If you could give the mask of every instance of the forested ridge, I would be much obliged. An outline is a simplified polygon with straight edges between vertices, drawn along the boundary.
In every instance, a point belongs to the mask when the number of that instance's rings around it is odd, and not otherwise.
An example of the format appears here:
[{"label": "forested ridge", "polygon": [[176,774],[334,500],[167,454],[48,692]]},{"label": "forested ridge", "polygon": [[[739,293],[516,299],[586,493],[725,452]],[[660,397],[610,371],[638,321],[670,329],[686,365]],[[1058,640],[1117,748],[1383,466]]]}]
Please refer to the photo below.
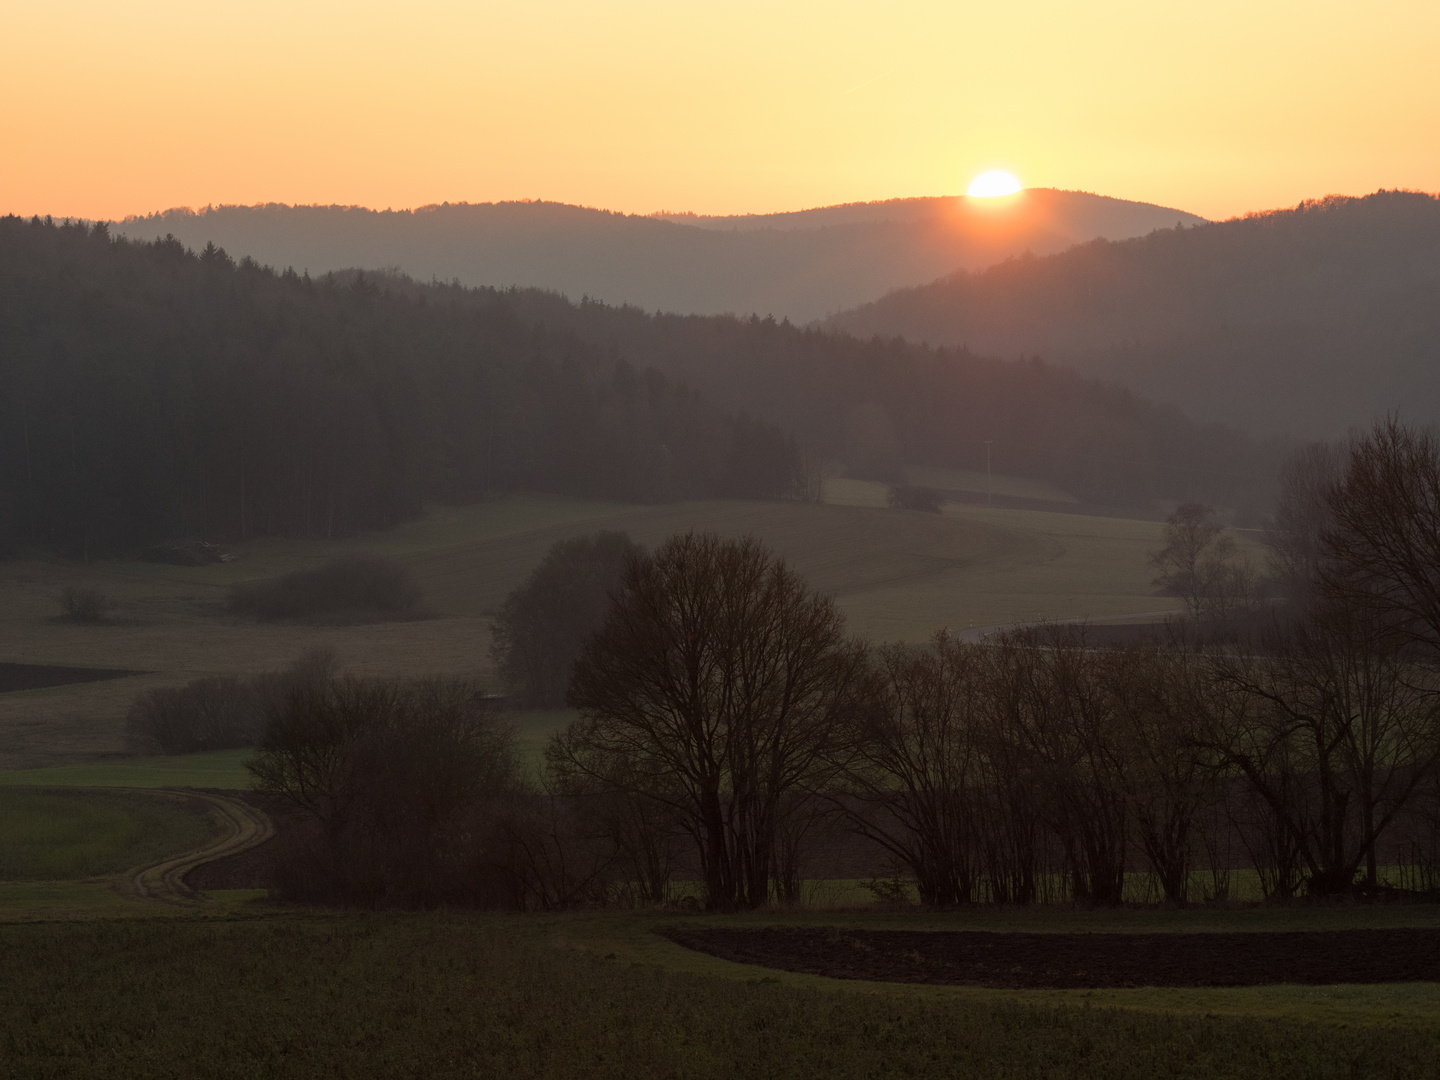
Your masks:
[{"label": "forested ridge", "polygon": [[362,275],[319,281],[234,260],[213,245],[197,256],[172,239],[140,244],[111,238],[105,227],[0,218],[0,545],[42,547],[79,555],[128,550],[177,537],[241,538],[263,534],[335,535],[390,525],[416,514],[426,499],[469,499],[491,492],[528,489],[635,500],[724,495],[764,498],[790,494],[796,451],[778,428],[725,413],[655,371],[642,371],[570,335],[525,323],[504,304],[443,304],[381,288]]},{"label": "forested ridge", "polygon": [[1118,242],[1097,240],[1051,256],[1016,258],[982,271],[956,273],[925,286],[901,290],[834,318],[826,325],[852,333],[894,335],[1006,356],[1034,354],[1125,385],[1153,398],[1177,404],[1194,416],[1240,425],[1252,432],[1332,437],[1394,409],[1418,424],[1440,420],[1440,197],[1417,192],[1384,191],[1362,198],[1332,197],[1222,222],[1165,230]]},{"label": "forested ridge", "polygon": [[1174,406],[1159,405],[1115,384],[1093,379],[1033,356],[1013,361],[992,359],[965,348],[932,348],[893,338],[862,338],[771,319],[655,314],[583,300],[577,304],[541,290],[466,291],[471,302],[488,295],[526,320],[566,331],[696,387],[718,403],[781,424],[817,455],[853,476],[896,480],[904,464],[984,471],[988,441],[995,471],[1046,479],[1095,507],[1151,512],[1157,501],[1201,500],[1257,517],[1267,512],[1282,448],[1220,425],[1196,423]]},{"label": "forested ridge", "polygon": [[10,546],[34,545],[80,554],[130,549],[174,537],[240,538],[262,534],[340,535],[413,517],[426,500],[460,500],[523,489],[637,500],[708,496],[772,498],[812,492],[820,463],[856,476],[901,481],[905,464],[983,469],[988,440],[998,471],[1048,479],[1093,505],[1149,511],[1158,500],[1197,499],[1259,512],[1273,478],[1274,449],[1038,360],[999,362],[961,351],[854,338],[767,319],[660,315],[537,291],[469,289],[355,271],[314,279],[232,258],[213,245],[196,255],[171,238],[144,244],[111,237],[105,228],[8,218],[0,222],[0,524]]}]

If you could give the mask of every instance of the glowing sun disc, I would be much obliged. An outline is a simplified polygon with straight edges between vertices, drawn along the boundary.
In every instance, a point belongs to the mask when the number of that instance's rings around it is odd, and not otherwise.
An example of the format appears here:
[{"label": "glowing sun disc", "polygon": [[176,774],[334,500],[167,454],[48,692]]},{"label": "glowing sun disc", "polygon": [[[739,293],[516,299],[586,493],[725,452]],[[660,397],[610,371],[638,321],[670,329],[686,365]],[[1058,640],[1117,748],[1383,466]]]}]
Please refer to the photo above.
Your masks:
[{"label": "glowing sun disc", "polygon": [[993,170],[982,173],[973,179],[967,190],[966,195],[973,198],[994,198],[1013,194],[1021,190],[1021,185],[1017,178],[1005,171]]}]

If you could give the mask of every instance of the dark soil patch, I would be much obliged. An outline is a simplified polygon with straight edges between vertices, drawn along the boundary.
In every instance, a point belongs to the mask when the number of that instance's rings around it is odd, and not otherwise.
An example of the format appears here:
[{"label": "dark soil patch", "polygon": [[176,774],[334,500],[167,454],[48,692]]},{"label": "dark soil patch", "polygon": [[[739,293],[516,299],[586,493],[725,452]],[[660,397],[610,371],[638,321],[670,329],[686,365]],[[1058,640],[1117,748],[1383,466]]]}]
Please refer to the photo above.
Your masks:
[{"label": "dark soil patch", "polygon": [[1440,981],[1440,929],[1371,929],[1313,932],[1098,933],[1004,933],[977,931],[880,931],[833,928],[778,928],[746,929],[673,927],[661,932],[676,943],[731,961],[843,979],[1013,988],[1223,987],[1287,983],[1314,985]]},{"label": "dark soil patch", "polygon": [[0,693],[53,687],[81,683],[110,680],[144,674],[140,671],[119,669],[101,669],[10,663],[0,663]]}]

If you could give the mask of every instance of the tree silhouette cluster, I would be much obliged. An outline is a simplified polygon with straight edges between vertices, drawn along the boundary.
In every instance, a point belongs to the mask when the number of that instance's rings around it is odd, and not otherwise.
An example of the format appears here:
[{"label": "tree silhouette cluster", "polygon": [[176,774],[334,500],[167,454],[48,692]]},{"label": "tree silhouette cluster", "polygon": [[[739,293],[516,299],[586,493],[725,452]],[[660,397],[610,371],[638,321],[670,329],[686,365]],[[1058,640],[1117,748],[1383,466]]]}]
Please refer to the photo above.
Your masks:
[{"label": "tree silhouette cluster", "polygon": [[734,908],[795,899],[807,845],[824,820],[872,843],[906,872],[927,905],[1067,899],[1116,904],[1127,897],[1127,875],[1142,870],[1167,902],[1227,897],[1232,869],[1249,865],[1272,898],[1440,887],[1440,585],[1433,552],[1440,495],[1440,442],[1391,422],[1340,450],[1300,452],[1286,474],[1285,497],[1270,538],[1280,581],[1303,585],[1259,615],[1249,581],[1237,583],[1225,535],[1202,506],[1185,506],[1172,517],[1158,563],[1191,608],[1190,622],[1220,624],[1204,641],[1183,624],[1168,639],[1101,648],[1073,625],[1017,630],[969,644],[942,634],[928,647],[852,642],[835,610],[755,542],[686,536],[630,561],[608,618],[582,654],[570,688],[582,718],[553,740],[546,755],[557,789],[586,807],[592,836],[606,839],[648,899],[665,898],[677,866],[693,859],[711,907]]},{"label": "tree silhouette cluster", "polygon": [[[1080,625],[1021,628],[971,643],[940,633],[929,645],[875,645],[849,636],[837,608],[755,539],[684,534],[650,553],[611,533],[562,543],[507,604],[509,672],[522,691],[535,675],[519,656],[530,649],[545,687],[566,676],[578,718],[549,741],[538,788],[500,764],[495,787],[457,785],[456,801],[437,809],[426,792],[428,761],[466,761],[469,717],[494,706],[490,698],[353,683],[304,684],[270,715],[258,775],[312,816],[311,847],[295,850],[289,896],[369,903],[468,902],[551,909],[577,903],[673,903],[696,880],[706,906],[724,911],[800,901],[818,851],[835,842],[869,845],[871,863],[898,875],[876,893],[944,908],[974,902],[1121,902],[1135,897],[1138,874],[1152,899],[1178,903],[1234,897],[1233,871],[1251,868],[1268,898],[1440,890],[1440,639],[1433,620],[1440,584],[1429,568],[1432,508],[1440,505],[1440,443],[1391,423],[1337,451],[1305,452],[1290,470],[1270,543],[1281,571],[1310,563],[1303,585],[1237,625],[1234,606],[1201,606],[1167,637],[1102,647]],[[1193,507],[1171,523],[1172,568],[1204,560],[1221,534]],[[226,720],[205,710],[227,696],[206,682],[187,689],[208,732]],[[513,758],[513,739],[489,718],[483,728],[490,763]],[[181,697],[144,703],[160,737]]]}]

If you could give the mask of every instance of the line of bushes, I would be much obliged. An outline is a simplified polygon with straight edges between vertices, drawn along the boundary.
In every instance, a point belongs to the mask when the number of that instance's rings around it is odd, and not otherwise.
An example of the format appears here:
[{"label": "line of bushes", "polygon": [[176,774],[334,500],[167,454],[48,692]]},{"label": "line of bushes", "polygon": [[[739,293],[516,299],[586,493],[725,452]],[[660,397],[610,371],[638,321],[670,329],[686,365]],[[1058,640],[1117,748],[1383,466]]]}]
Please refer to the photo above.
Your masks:
[{"label": "line of bushes", "polygon": [[421,588],[411,572],[395,560],[369,555],[352,555],[329,561],[319,568],[287,574],[276,578],[236,585],[230,594],[229,607],[232,612],[268,621],[322,622],[335,623],[413,618],[421,601]]},{"label": "line of bushes", "polygon": [[307,687],[328,684],[338,675],[338,661],[330,650],[311,649],[286,668],[249,677],[213,676],[199,678],[179,687],[160,687],[141,693],[132,704],[125,722],[127,741],[132,750],[142,753],[181,754],[259,746],[270,717],[281,709],[292,694]]}]

